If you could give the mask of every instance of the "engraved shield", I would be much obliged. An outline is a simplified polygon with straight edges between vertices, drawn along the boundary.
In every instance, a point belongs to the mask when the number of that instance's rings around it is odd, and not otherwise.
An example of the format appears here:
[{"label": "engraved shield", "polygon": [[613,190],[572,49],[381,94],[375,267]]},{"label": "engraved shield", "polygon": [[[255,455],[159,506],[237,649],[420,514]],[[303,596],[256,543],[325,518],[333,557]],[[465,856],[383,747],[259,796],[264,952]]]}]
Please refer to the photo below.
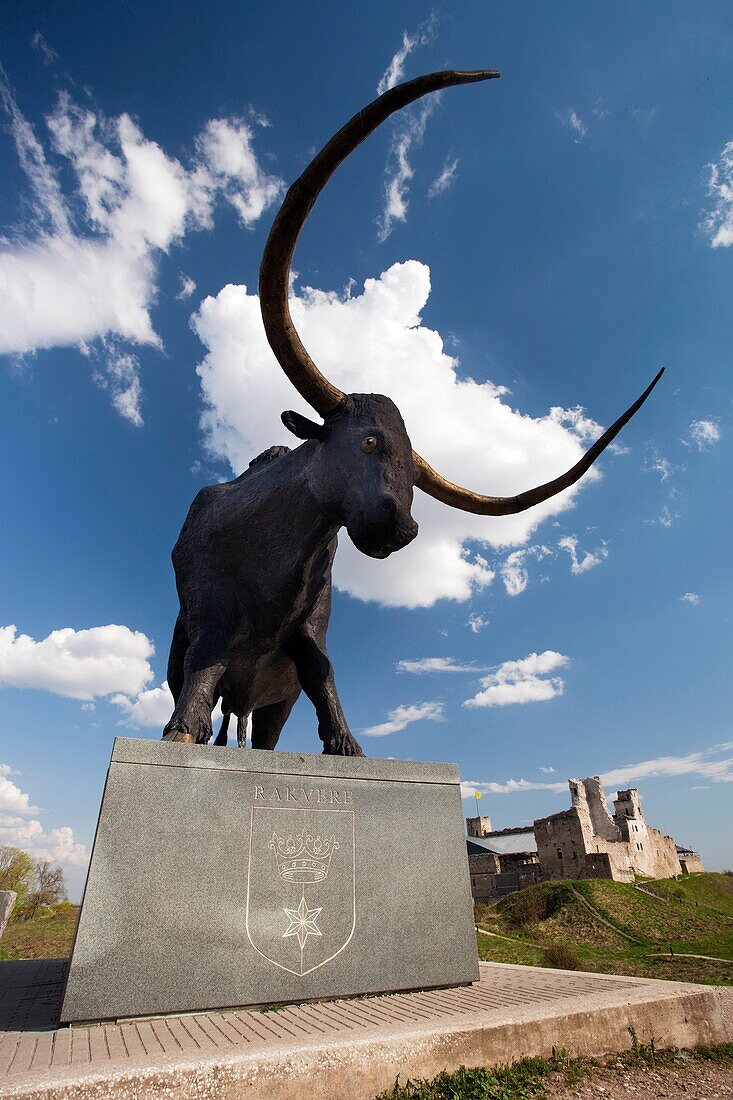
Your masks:
[{"label": "engraved shield", "polygon": [[352,938],[355,926],[355,869],[354,814],[352,810],[302,809],[253,805],[251,812],[246,919],[247,936],[255,950],[275,966],[297,976],[302,976],[328,963],[345,949]]}]

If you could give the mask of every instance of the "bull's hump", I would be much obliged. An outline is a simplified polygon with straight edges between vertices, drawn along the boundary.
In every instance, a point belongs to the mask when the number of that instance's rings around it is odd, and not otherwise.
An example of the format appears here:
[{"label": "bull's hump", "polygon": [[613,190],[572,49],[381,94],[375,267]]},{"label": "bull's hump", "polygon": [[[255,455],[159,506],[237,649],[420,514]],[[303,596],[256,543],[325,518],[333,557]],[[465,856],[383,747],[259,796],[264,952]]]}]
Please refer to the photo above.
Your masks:
[{"label": "bull's hump", "polygon": [[248,469],[251,470],[258,468],[290,453],[291,448],[283,445],[277,445],[268,448],[255,457],[249,462]]}]

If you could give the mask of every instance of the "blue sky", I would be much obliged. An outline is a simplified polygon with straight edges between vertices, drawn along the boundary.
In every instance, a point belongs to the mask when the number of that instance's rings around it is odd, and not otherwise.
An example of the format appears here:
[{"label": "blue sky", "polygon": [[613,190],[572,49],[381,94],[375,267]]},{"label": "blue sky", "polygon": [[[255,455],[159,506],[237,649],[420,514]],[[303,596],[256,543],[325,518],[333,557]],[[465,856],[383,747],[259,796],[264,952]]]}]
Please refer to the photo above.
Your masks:
[{"label": "blue sky", "polygon": [[[731,292],[733,288],[733,11],[728,3],[391,5],[189,4],[154,5],[10,3],[5,9],[0,146],[0,388],[5,521],[0,541],[0,839],[61,859],[78,894],[114,735],[157,737],[168,714],[164,667],[177,605],[169,555],[190,501],[200,486],[238,473],[255,452],[287,439],[278,412],[306,408],[272,361],[259,321],[256,285],[260,254],[280,196],[317,148],[386,81],[444,67],[501,69],[501,81],[453,90],[384,127],[336,174],[311,218],[296,252],[293,316],[317,362],[341,389],[386,392],[398,401],[417,449],[447,476],[489,494],[518,491],[559,474],[664,366],[668,371],[646,406],[576,491],[517,518],[483,519],[452,512],[416,493],[419,540],[386,562],[363,559],[342,534],[329,645],[347,718],[368,755],[455,761],[498,827],[520,824],[567,806],[566,777],[601,773],[608,791],[638,785],[650,822],[698,849],[711,869],[731,866],[733,738],[731,727],[731,514],[725,476],[731,468]],[[280,740],[282,749],[319,751],[312,709],[301,699]]]}]

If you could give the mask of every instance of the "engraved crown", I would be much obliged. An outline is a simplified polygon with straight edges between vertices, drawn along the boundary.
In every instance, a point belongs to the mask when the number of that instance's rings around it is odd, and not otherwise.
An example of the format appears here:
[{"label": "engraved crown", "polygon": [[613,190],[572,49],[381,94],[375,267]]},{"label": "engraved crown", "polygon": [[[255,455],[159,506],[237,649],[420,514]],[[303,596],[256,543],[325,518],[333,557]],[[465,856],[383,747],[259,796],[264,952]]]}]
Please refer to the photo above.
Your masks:
[{"label": "engraved crown", "polygon": [[313,883],[323,881],[327,877],[333,852],[340,847],[334,835],[328,837],[312,834],[305,825],[302,830],[296,834],[283,837],[274,832],[268,847],[274,851],[280,877],[288,882],[299,883]]}]

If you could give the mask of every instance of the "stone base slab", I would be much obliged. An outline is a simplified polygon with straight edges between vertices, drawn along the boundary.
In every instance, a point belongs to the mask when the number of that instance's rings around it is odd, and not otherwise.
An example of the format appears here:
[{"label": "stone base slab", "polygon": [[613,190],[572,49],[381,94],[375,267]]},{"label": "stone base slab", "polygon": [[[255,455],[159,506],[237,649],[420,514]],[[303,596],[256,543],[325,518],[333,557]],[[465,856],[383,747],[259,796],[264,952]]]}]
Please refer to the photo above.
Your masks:
[{"label": "stone base slab", "polygon": [[478,978],[478,961],[457,765],[220,748],[117,737],[114,744],[61,1013],[62,1022],[73,1023],[354,996],[471,983]]},{"label": "stone base slab", "polygon": [[[127,1100],[148,1098],[234,1100],[298,1100],[305,1095],[323,1100],[369,1100],[400,1082],[466,1066],[495,1065],[564,1048],[570,1055],[601,1056],[630,1048],[630,1026],[641,1042],[688,1048],[727,1040],[717,990],[712,987],[497,964],[481,964],[481,980],[470,987],[294,1005],[270,1013],[245,1010],[158,1017],[102,1025],[43,1030],[30,1027],[0,1034],[0,1096],[22,1100],[88,1100],[102,1096]],[[16,1008],[29,1019],[43,1019],[48,1007],[50,985],[59,978],[48,963],[39,976],[43,1012],[33,1014],[32,982],[24,987]],[[0,964],[0,989],[10,970],[22,964]],[[0,995],[0,1020],[9,995]]]}]

